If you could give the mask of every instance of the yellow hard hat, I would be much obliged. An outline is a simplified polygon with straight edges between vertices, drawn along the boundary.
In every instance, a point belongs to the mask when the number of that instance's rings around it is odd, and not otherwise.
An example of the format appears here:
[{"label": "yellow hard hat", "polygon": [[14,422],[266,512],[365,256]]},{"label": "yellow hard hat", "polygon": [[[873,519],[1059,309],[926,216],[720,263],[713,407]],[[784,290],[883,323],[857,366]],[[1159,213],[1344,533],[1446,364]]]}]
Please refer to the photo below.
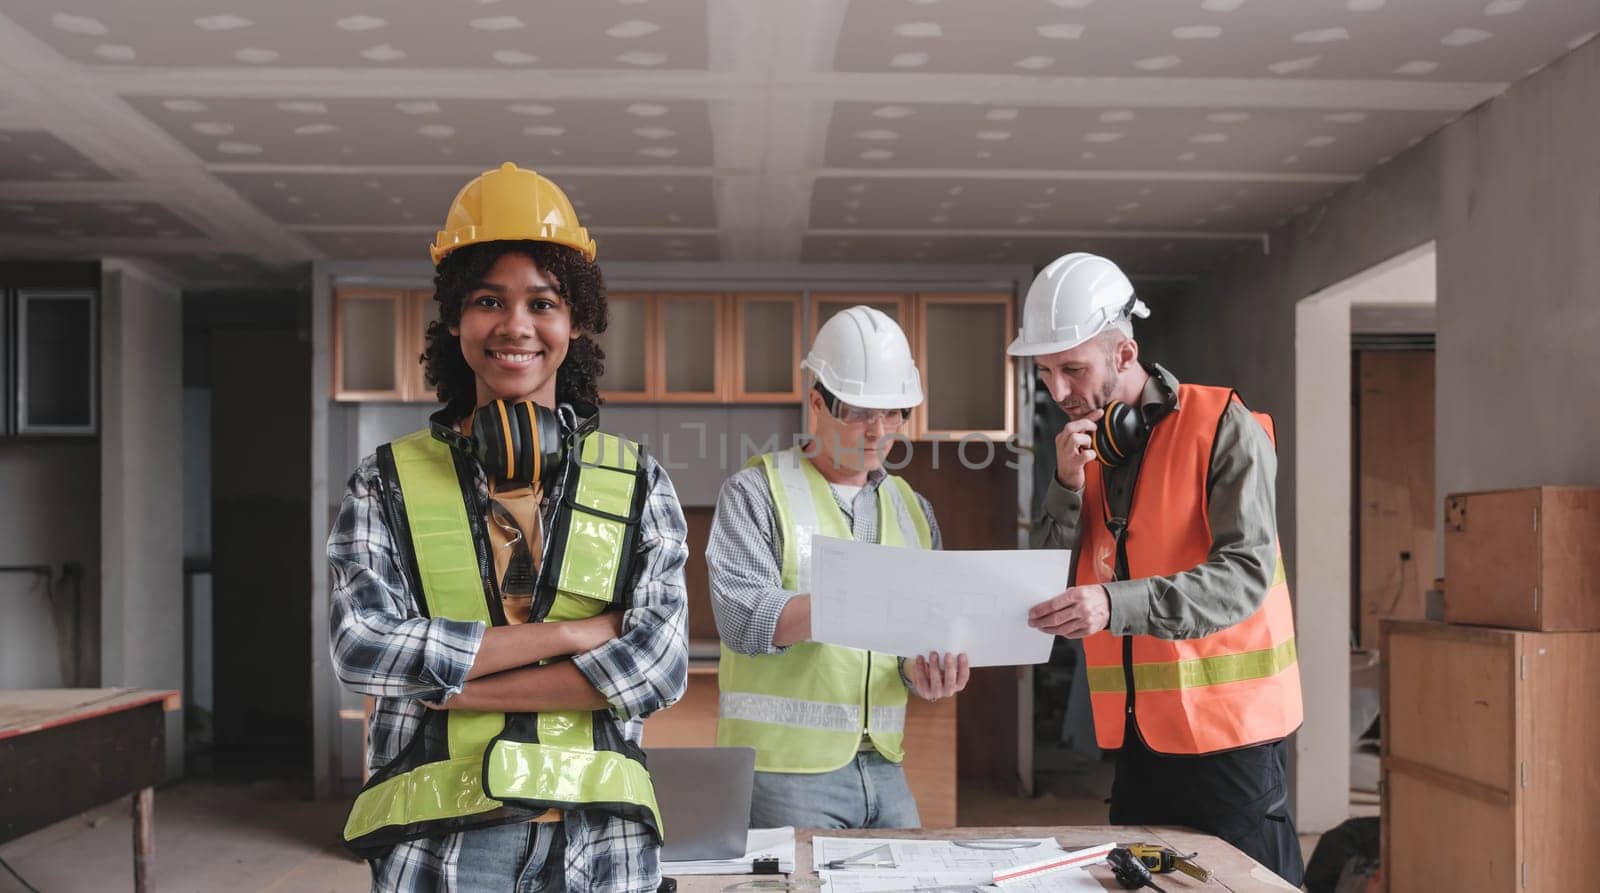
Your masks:
[{"label": "yellow hard hat", "polygon": [[459,247],[482,242],[506,240],[528,240],[552,242],[574,248],[592,262],[596,255],[596,243],[580,223],[570,200],[555,183],[534,171],[520,168],[510,161],[480,175],[461,188],[450,207],[445,224],[429,251],[435,266],[448,254]]}]

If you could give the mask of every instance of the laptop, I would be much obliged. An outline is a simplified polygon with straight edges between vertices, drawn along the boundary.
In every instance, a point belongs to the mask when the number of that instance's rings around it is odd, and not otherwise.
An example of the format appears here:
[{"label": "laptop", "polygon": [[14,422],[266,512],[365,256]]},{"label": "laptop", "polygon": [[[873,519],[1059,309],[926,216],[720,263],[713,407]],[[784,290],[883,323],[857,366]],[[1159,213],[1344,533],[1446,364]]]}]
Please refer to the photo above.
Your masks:
[{"label": "laptop", "polygon": [[662,861],[736,859],[746,854],[756,750],[748,747],[681,747],[677,748],[646,748],[646,758],[666,835],[660,857]]}]

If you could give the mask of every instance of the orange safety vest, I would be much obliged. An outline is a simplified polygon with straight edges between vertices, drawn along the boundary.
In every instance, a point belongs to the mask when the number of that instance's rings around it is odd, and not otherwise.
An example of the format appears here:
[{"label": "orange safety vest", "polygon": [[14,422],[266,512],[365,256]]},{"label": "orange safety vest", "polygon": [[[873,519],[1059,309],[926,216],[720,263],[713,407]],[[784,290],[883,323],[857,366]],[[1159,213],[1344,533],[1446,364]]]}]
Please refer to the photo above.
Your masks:
[{"label": "orange safety vest", "polygon": [[[1153,752],[1189,755],[1206,754],[1284,739],[1301,725],[1303,715],[1291,603],[1280,551],[1265,602],[1254,614],[1234,626],[1197,639],[1171,640],[1146,635],[1116,636],[1104,630],[1083,640],[1097,742],[1102,749],[1121,748],[1130,709],[1139,735]],[[1123,540],[1129,579],[1173,575],[1206,562],[1213,542],[1207,512],[1207,485],[1214,442],[1222,414],[1238,396],[1229,389],[1180,384],[1178,408],[1157,422],[1145,447]],[[1086,477],[1074,585],[1091,585],[1116,580],[1117,538],[1107,526],[1108,511],[1100,466],[1096,462]],[[1252,413],[1275,441],[1272,422],[1264,413]]]}]

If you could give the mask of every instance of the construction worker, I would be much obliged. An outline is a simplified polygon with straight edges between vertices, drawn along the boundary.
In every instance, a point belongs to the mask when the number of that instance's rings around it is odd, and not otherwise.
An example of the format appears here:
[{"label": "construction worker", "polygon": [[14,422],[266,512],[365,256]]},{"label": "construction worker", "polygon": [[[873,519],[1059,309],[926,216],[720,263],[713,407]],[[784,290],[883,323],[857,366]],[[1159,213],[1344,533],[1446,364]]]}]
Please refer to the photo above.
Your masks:
[{"label": "construction worker", "polygon": [[1026,297],[1021,330],[1007,353],[1032,358],[1039,379],[1069,419],[1055,440],[1056,471],[1032,537],[1034,547],[1074,549],[1068,589],[1030,609],[1031,627],[1083,641],[1092,711],[1099,746],[1117,752],[1109,818],[1114,825],[1186,825],[1219,836],[1298,886],[1304,865],[1288,808],[1284,740],[1301,724],[1302,708],[1290,599],[1275,527],[1275,442],[1270,419],[1252,411],[1228,388],[1183,384],[1159,365],[1142,365],[1130,320],[1150,314],[1121,270],[1104,258],[1076,252],[1055,260],[1036,277]]},{"label": "construction worker", "polygon": [[930,653],[906,662],[891,655],[811,642],[811,535],[915,548],[940,548],[940,537],[931,506],[902,479],[883,470],[883,457],[911,409],[922,402],[920,379],[903,332],[889,316],[863,305],[836,314],[821,327],[802,365],[815,382],[809,391],[810,447],[765,454],[725,482],[720,494],[707,548],[711,595],[721,640],[718,745],[752,746],[757,751],[751,827],[916,828],[921,822],[902,767],[907,689],[932,702],[953,695],[968,683],[966,655]]},{"label": "construction worker", "polygon": [[469,182],[458,194],[432,248],[438,318],[428,325],[424,368],[443,405],[425,429],[381,446],[352,475],[327,547],[332,571],[331,650],[338,677],[350,690],[375,697],[368,762],[372,775],[353,805],[344,832],[345,844],[371,862],[375,891],[579,890],[656,891],[661,826],[639,742],[643,718],[680,698],[687,678],[684,518],[668,475],[634,444],[597,430],[597,384],[603,356],[592,337],[607,325],[605,290],[592,241],[561,189],[540,175],[508,163]]}]

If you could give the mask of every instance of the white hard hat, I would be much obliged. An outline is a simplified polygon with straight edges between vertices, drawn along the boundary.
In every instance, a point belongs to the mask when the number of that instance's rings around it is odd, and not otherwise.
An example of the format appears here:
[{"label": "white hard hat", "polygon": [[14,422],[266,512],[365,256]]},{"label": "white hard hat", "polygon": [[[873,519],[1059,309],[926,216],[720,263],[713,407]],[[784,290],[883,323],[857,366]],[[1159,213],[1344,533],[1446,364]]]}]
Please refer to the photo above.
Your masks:
[{"label": "white hard hat", "polygon": [[924,400],[919,376],[906,336],[892,318],[880,311],[863,305],[857,305],[835,314],[820,328],[801,366],[813,373],[820,384],[847,404],[868,409],[907,409],[918,405]]},{"label": "white hard hat", "polygon": [[1135,296],[1132,283],[1112,261],[1092,254],[1076,252],[1058,258],[1041,271],[1030,286],[1024,302],[1022,327],[1006,352],[1013,356],[1036,356],[1056,353],[1077,347],[1123,319],[1149,316],[1149,308]]}]

